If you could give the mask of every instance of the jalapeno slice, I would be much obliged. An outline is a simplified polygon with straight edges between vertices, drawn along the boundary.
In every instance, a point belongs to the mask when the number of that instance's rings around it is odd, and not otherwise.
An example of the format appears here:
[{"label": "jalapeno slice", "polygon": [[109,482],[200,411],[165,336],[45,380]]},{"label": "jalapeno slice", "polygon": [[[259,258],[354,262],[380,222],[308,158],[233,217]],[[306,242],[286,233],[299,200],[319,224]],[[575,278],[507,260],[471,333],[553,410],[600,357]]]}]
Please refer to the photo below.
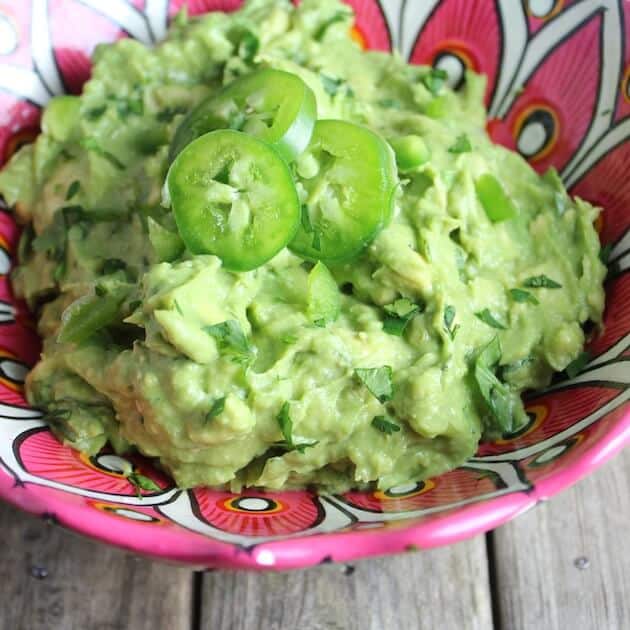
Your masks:
[{"label": "jalapeno slice", "polygon": [[274,69],[263,69],[240,78],[229,84],[218,93],[203,101],[186,116],[178,128],[170,147],[169,158],[172,162],[187,144],[209,131],[228,128],[252,134],[272,145],[285,160],[292,161],[308,146],[316,119],[316,101],[312,91],[297,75]]},{"label": "jalapeno slice", "polygon": [[306,259],[341,263],[360,253],[365,246],[370,243],[391,218],[397,177],[397,171],[393,151],[381,137],[365,127],[340,120],[321,120],[316,123],[310,145],[296,163],[296,177],[303,188],[301,225],[289,248]]},{"label": "jalapeno slice", "polygon": [[206,134],[190,143],[178,156],[167,173],[166,185],[179,233],[187,248],[194,254],[213,254],[222,259],[225,268],[237,271],[252,270],[269,260],[293,238],[299,222],[299,203],[294,183],[288,166],[272,148],[264,142],[248,134],[232,130],[218,130]]}]

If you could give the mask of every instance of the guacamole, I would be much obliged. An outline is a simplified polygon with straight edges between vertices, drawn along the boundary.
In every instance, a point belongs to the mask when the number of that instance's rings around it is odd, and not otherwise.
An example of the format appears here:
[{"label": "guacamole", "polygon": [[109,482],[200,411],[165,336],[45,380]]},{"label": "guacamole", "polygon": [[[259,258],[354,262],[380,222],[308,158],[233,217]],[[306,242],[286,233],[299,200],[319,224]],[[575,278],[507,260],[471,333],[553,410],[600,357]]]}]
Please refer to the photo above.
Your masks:
[{"label": "guacamole", "polygon": [[[385,488],[430,477],[460,465],[476,451],[479,441],[516,431],[528,421],[519,396],[523,390],[542,387],[580,355],[585,339],[582,324],[602,322],[604,267],[599,259],[600,244],[593,224],[599,209],[568,195],[554,170],[539,176],[520,156],[490,142],[485,127],[484,78],[471,73],[454,92],[441,71],[406,64],[398,55],[363,51],[351,37],[352,10],[335,0],[303,0],[298,7],[274,0],[251,0],[237,13],[175,18],[165,41],[152,49],[128,38],[96,47],[92,76],[80,96],[54,97],[43,114],[41,136],[14,156],[0,176],[0,190],[24,226],[13,282],[15,292],[36,313],[44,351],[25,384],[29,402],[43,409],[57,437],[70,446],[93,455],[108,443],[119,454],[134,449],[157,460],[182,488],[201,486],[287,488],[313,486],[330,492],[372,486]],[[322,144],[343,139],[351,126],[366,144],[347,164],[324,209],[344,222],[345,204],[365,214],[322,243],[308,216],[277,216],[262,232],[284,238],[272,247],[263,237],[245,265],[229,243],[211,241],[186,189],[186,176],[171,185],[171,172],[195,146],[212,161],[214,147],[249,128],[236,118],[207,146],[180,131],[193,109],[235,82],[267,68],[296,76],[313,92]],[[293,181],[303,208],[314,193],[313,176],[323,167],[314,146],[267,149],[264,133],[254,150],[277,152],[278,181]],[[387,187],[375,190],[369,171],[377,157]],[[189,177],[197,191],[204,181]]]}]

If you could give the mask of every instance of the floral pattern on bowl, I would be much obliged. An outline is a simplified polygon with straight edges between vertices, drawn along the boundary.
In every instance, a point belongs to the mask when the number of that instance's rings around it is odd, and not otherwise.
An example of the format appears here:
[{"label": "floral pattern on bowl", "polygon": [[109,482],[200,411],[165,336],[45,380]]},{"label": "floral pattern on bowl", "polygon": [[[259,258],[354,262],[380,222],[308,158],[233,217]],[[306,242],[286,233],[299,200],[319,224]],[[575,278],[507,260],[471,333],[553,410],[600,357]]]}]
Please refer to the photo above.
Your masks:
[{"label": "floral pattern on bowl", "polygon": [[[200,567],[291,568],[451,543],[499,525],[578,480],[630,442],[630,178],[627,174],[630,155],[630,7],[616,0],[525,0],[521,3],[487,0],[427,0],[421,3],[401,0],[350,0],[357,16],[351,35],[365,48],[396,49],[413,62],[430,64],[448,71],[450,85],[457,89],[468,67],[487,75],[488,130],[494,140],[522,153],[538,171],[555,165],[572,192],[606,208],[598,226],[602,241],[610,248],[605,332],[590,343],[591,360],[581,373],[570,380],[558,377],[546,391],[531,395],[526,403],[531,422],[517,434],[482,446],[465,466],[434,479],[377,492],[350,492],[343,495],[318,495],[311,492],[266,492],[247,490],[237,495],[209,489],[181,491],[140,457],[127,461],[107,452],[90,459],[58,443],[44,426],[39,412],[28,407],[23,395],[23,377],[37,359],[40,345],[24,305],[13,299],[8,277],[18,233],[8,208],[0,206],[0,496],[14,504],[94,537],[140,553]],[[238,8],[238,0],[62,0],[11,2],[0,0],[0,163],[37,134],[40,109],[54,93],[79,92],[90,72],[90,55],[96,43],[130,36],[152,45],[164,35],[169,20],[185,4],[191,14]],[[120,472],[129,466],[153,480],[160,491],[137,491]]]}]

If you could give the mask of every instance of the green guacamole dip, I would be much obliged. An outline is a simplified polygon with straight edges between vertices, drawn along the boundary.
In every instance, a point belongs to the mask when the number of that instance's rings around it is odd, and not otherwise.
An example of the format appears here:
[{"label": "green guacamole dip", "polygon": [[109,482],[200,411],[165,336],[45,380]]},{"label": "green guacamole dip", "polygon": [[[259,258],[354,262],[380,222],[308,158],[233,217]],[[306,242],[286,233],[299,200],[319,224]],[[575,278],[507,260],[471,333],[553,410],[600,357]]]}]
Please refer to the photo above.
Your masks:
[{"label": "green guacamole dip", "polygon": [[[28,401],[44,410],[58,438],[91,455],[109,442],[118,453],[133,449],[158,460],[180,487],[207,486],[288,488],[312,485],[330,492],[371,485],[385,488],[435,475],[460,465],[475,452],[480,440],[516,430],[528,421],[518,394],[526,389],[542,387],[580,355],[585,339],[581,324],[602,321],[604,267],[599,259],[600,245],[593,224],[599,210],[567,194],[554,170],[539,177],[520,156],[490,142],[485,129],[484,78],[470,73],[456,93],[430,68],[408,65],[395,54],[362,51],[349,35],[353,17],[348,7],[334,0],[303,0],[297,9],[288,2],[255,0],[234,14],[212,13],[192,20],[179,13],[163,43],[152,49],[128,38],[95,49],[93,74],[81,97],[55,97],[46,109],[38,141],[20,149],[0,176],[0,190],[25,226],[13,287],[38,315],[38,329],[44,341],[42,357],[27,379]],[[247,272],[228,272],[216,256],[190,254],[180,240],[170,208],[161,205],[170,143],[185,113],[221,86],[261,66],[297,74],[315,93],[319,118],[343,119],[367,126],[392,143],[399,156],[399,181],[392,220],[356,259],[328,266],[338,287],[340,306],[337,318],[323,326],[309,315],[313,265],[284,248],[266,264]],[[77,342],[58,337],[64,311],[104,294],[119,295],[120,320]],[[509,215],[497,221],[487,203],[488,185],[500,190]],[[293,168],[309,168],[299,158]],[[412,149],[408,164],[403,149]]]}]

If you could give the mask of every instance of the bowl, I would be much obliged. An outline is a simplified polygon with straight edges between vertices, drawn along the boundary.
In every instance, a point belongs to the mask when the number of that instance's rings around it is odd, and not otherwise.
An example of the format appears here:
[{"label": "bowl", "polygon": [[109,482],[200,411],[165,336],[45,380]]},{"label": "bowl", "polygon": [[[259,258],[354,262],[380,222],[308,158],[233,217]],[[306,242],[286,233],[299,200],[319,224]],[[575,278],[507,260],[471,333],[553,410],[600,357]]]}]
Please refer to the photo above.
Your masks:
[{"label": "bowl", "polygon": [[[0,494],[8,502],[79,532],[135,552],[201,568],[213,567],[285,569],[448,544],[500,525],[583,477],[630,441],[630,176],[630,49],[623,42],[630,34],[630,5],[613,0],[525,0],[521,3],[498,3],[491,0],[429,0],[422,2],[351,0],[357,15],[352,35],[363,47],[385,50],[396,48],[412,62],[430,64],[448,71],[448,82],[457,89],[468,67],[487,75],[488,131],[494,140],[521,152],[539,172],[555,165],[572,192],[606,208],[597,227],[603,243],[610,246],[605,332],[590,342],[591,361],[577,377],[556,379],[548,389],[527,397],[529,424],[517,435],[481,445],[476,455],[462,467],[439,477],[378,492],[351,492],[336,496],[304,491],[276,492],[245,491],[239,495],[208,489],[181,491],[143,459],[131,458],[141,473],[151,477],[161,489],[140,496],[121,473],[121,459],[108,451],[91,458],[60,445],[42,423],[40,413],[28,407],[23,395],[23,377],[38,358],[39,343],[24,305],[13,298],[8,277],[19,232],[6,205],[0,212]],[[118,0],[106,3],[93,0],[0,2],[0,163],[37,134],[41,106],[55,93],[79,92],[90,71],[90,55],[96,43],[131,36],[151,45],[164,35],[169,19],[186,3],[191,14],[214,10],[232,10],[241,3],[231,0]]]}]

